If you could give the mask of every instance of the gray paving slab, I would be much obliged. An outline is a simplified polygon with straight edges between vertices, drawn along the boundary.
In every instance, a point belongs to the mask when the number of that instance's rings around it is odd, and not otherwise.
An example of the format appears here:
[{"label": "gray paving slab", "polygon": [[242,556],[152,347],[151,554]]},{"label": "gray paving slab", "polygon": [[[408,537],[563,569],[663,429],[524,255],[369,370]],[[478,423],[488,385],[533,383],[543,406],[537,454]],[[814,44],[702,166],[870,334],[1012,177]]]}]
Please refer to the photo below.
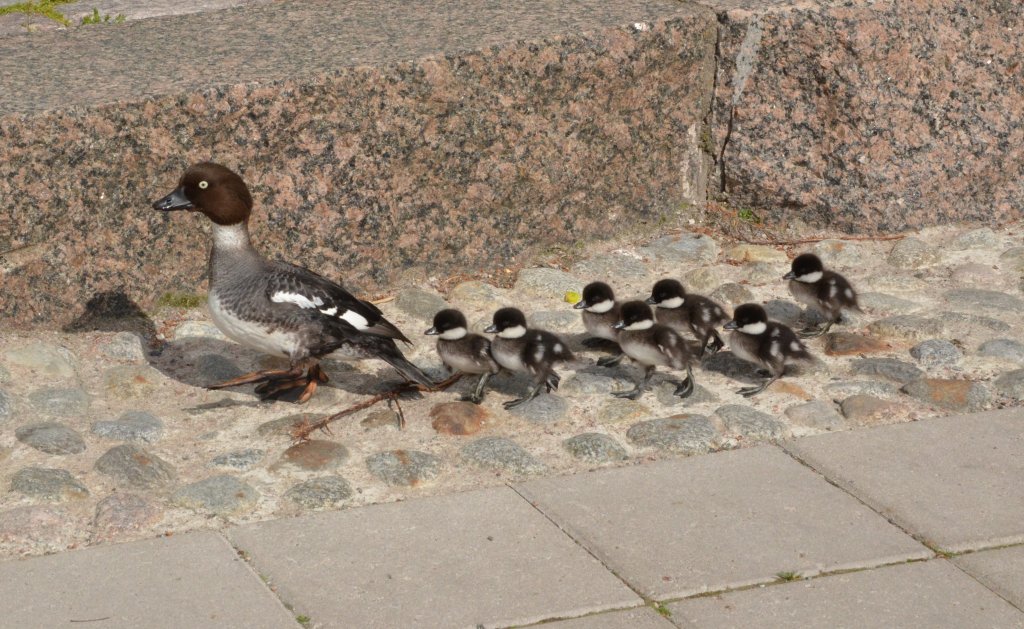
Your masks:
[{"label": "gray paving slab", "polygon": [[808,437],[788,442],[784,447],[827,477],[927,543],[951,552],[956,552],[1024,542],[1024,409],[1011,409],[963,416],[954,416],[864,430]]},{"label": "gray paving slab", "polygon": [[257,570],[271,579],[281,597],[321,627],[442,627],[518,625],[643,604],[642,600],[509,487],[496,488],[243,526],[227,532],[235,544],[249,553]]},{"label": "gray paving slab", "polygon": [[0,563],[0,626],[24,628],[78,627],[172,629],[212,627],[280,628],[298,626],[293,617],[220,535],[208,531],[122,544],[97,547],[42,557]]},{"label": "gray paving slab", "polygon": [[955,557],[952,562],[1020,609],[1024,611],[1024,545],[1012,547],[988,550]]},{"label": "gray paving slab", "polygon": [[773,445],[560,478],[541,479],[517,485],[517,489],[623,579],[647,596],[660,600],[769,582],[780,572],[793,571],[808,575],[825,571],[871,566],[930,556],[928,550]]},{"label": "gray paving slab", "polygon": [[673,629],[674,625],[652,608],[646,606],[639,608],[609,612],[572,619],[546,623],[536,627],[546,629]]},{"label": "gray paving slab", "polygon": [[774,629],[821,627],[830,629],[871,627],[928,629],[978,627],[1007,628],[1024,627],[1024,614],[1019,611],[944,560],[931,560],[818,578],[682,601],[669,606],[672,620],[681,627],[713,627],[717,629],[767,627]]}]

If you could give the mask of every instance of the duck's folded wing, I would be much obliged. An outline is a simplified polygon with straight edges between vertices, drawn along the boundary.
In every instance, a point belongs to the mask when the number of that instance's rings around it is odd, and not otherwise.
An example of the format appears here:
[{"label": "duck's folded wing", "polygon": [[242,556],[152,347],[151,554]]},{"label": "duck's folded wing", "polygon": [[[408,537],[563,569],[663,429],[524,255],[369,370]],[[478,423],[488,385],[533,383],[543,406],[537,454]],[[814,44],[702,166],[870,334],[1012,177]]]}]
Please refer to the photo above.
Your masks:
[{"label": "duck's folded wing", "polygon": [[338,284],[304,268],[282,262],[274,262],[267,277],[267,297],[271,302],[300,309],[315,316],[324,318],[340,325],[347,330],[411,342],[395,326],[385,319],[382,312],[371,303],[358,299]]}]

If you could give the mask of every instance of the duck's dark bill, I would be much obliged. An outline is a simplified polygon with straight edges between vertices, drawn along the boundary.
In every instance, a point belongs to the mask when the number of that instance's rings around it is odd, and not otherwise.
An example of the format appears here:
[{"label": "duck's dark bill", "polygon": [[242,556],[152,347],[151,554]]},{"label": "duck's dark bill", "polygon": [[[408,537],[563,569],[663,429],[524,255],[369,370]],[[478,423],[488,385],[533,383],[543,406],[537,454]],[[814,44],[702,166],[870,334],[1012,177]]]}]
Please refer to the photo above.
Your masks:
[{"label": "duck's dark bill", "polygon": [[179,187],[169,194],[153,203],[153,209],[160,211],[168,211],[189,209],[193,209],[194,205],[186,198],[183,187]]}]

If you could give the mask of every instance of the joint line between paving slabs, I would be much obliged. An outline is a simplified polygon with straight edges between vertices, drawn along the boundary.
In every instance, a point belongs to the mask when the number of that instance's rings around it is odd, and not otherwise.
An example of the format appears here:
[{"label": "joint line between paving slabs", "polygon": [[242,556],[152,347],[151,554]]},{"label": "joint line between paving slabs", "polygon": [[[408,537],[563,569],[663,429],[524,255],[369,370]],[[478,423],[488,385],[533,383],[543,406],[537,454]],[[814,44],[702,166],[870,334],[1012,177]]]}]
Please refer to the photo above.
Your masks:
[{"label": "joint line between paving slabs", "polygon": [[[987,590],[993,593],[994,595],[1008,603],[1011,607],[1024,613],[1024,607],[1018,605],[996,590],[991,587],[983,581],[972,574],[955,562],[950,559],[946,560],[958,570],[966,575]],[[972,551],[964,554],[973,554],[973,552],[981,552],[979,551]],[[987,550],[994,550],[992,549],[984,549]]]},{"label": "joint line between paving slabs", "polygon": [[276,589],[272,588],[270,578],[259,572],[253,564],[251,558],[251,554],[242,548],[234,545],[222,531],[216,531],[217,534],[245,566],[246,568],[259,583],[283,608],[298,626],[306,627],[310,620],[306,620],[307,625],[297,619],[299,616],[296,612],[294,606],[282,598]]},{"label": "joint line between paving slabs", "polygon": [[782,444],[774,444],[795,461],[804,466],[831,485],[835,487],[884,519],[890,524],[925,547],[933,553],[933,558],[949,556],[951,554],[939,548],[935,544],[912,532],[906,526],[887,515],[879,508],[872,504],[838,482],[829,477]]},{"label": "joint line between paving slabs", "polygon": [[[595,560],[617,579],[644,601],[645,606],[657,607],[658,600],[650,598],[633,586],[610,566],[582,543],[569,531],[546,513],[512,484],[506,483],[507,487],[521,497],[529,506],[537,511],[575,544]],[[606,610],[599,613],[606,613],[612,611],[634,609],[638,606],[631,606]],[[589,614],[577,617],[584,617]]]}]

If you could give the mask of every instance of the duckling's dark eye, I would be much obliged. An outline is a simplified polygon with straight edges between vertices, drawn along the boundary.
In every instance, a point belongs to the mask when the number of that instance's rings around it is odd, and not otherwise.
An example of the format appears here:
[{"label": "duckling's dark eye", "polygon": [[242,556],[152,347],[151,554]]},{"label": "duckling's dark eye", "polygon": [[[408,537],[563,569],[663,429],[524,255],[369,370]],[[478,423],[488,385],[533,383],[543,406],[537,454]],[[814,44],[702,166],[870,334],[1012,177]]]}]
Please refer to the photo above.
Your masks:
[{"label": "duckling's dark eye", "polygon": [[208,181],[203,180],[198,183],[198,187],[201,189],[207,189],[209,185]]}]

